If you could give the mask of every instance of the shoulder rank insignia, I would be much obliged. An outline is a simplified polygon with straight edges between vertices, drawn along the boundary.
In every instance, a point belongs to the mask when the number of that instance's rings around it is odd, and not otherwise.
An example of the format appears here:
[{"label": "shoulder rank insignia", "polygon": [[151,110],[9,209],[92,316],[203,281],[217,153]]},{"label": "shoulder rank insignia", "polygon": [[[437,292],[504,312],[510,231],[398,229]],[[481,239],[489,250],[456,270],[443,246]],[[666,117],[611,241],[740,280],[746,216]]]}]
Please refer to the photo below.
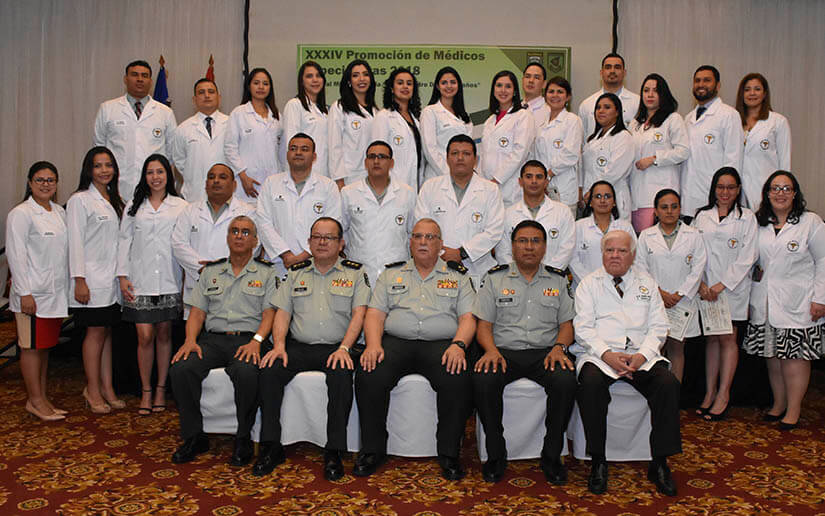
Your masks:
[{"label": "shoulder rank insignia", "polygon": [[463,275],[467,273],[468,269],[462,264],[460,262],[454,261],[448,261],[447,266],[451,269],[456,271]]},{"label": "shoulder rank insignia", "polygon": [[291,271],[296,271],[307,267],[311,264],[311,260],[307,260],[300,262],[293,265],[290,268]]},{"label": "shoulder rank insignia", "polygon": [[406,261],[399,261],[391,263],[385,265],[385,268],[392,268],[399,267],[406,263]]},{"label": "shoulder rank insignia", "polygon": [[259,257],[255,257],[257,258],[254,258],[254,261],[268,267],[272,267],[273,263],[269,261]]},{"label": "shoulder rank insignia", "polygon": [[223,258],[207,262],[205,265],[205,266],[218,264],[226,262],[228,260],[228,256]]},{"label": "shoulder rank insignia", "polygon": [[364,265],[361,263],[350,260],[344,260],[340,263],[345,267],[357,270],[361,269]]},{"label": "shoulder rank insignia", "polygon": [[506,270],[508,270],[509,266],[505,264],[499,264],[501,265],[497,265],[492,268],[488,270],[488,274],[491,274]]},{"label": "shoulder rank insignia", "polygon": [[565,277],[567,276],[567,272],[564,270],[559,269],[548,265],[545,265],[545,267],[546,271],[552,273]]}]

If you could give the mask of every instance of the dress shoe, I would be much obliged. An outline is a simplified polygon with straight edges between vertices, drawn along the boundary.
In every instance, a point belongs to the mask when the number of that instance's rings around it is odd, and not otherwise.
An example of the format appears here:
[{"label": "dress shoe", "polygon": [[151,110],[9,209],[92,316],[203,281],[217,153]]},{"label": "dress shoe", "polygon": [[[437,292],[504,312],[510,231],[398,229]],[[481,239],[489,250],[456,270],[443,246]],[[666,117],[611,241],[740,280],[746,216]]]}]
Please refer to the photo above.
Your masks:
[{"label": "dress shoe", "polygon": [[209,441],[207,435],[200,433],[192,437],[187,438],[184,442],[172,455],[172,462],[176,464],[186,463],[192,461],[196,456],[209,450]]},{"label": "dress shoe", "polygon": [[782,431],[789,431],[797,428],[798,426],[798,421],[795,423],[788,423],[781,421],[780,422],[778,428]]},{"label": "dress shoe", "polygon": [[784,418],[786,411],[783,411],[781,414],[775,415],[767,413],[763,414],[762,421],[767,422],[777,422]]},{"label": "dress shoe", "polygon": [[486,482],[497,483],[502,479],[503,475],[506,470],[507,462],[503,457],[498,459],[490,459],[482,466],[482,477]]},{"label": "dress shoe", "polygon": [[728,409],[730,408],[730,404],[720,413],[716,414],[709,411],[704,415],[704,420],[709,422],[713,422],[725,420],[727,416]]},{"label": "dress shoe", "polygon": [[438,461],[442,469],[442,475],[446,480],[456,481],[462,479],[466,474],[461,465],[459,459],[440,455]]},{"label": "dress shoe", "polygon": [[82,393],[85,400],[86,405],[92,413],[99,414],[106,414],[111,412],[111,406],[104,402],[100,404],[93,404],[90,399],[87,388],[85,386]]},{"label": "dress shoe", "polygon": [[326,450],[324,453],[324,476],[327,481],[336,481],[343,477],[344,473],[343,465],[341,459],[341,453],[336,450]]},{"label": "dress shoe", "polygon": [[563,485],[567,483],[567,469],[559,457],[552,458],[542,455],[540,461],[540,466],[544,474],[547,481],[556,485]]},{"label": "dress shoe", "polygon": [[234,441],[233,452],[229,462],[231,466],[241,467],[249,464],[253,456],[253,447],[251,439],[247,438],[242,438],[236,437]]},{"label": "dress shoe", "polygon": [[273,471],[275,467],[283,463],[286,459],[284,450],[280,443],[275,443],[271,442],[261,442],[258,458],[252,469],[253,476],[264,476],[269,474]]},{"label": "dress shoe", "polygon": [[65,419],[65,414],[59,414],[56,409],[50,414],[46,414],[38,410],[31,402],[27,400],[25,407],[26,411],[43,421],[54,421],[61,420]]},{"label": "dress shoe", "polygon": [[670,470],[666,462],[651,462],[648,471],[648,479],[655,484],[658,492],[667,496],[676,496],[677,490],[674,482],[672,478]]},{"label": "dress shoe", "polygon": [[353,475],[359,477],[366,477],[372,475],[387,459],[386,454],[370,453],[359,453],[357,457],[353,470]]},{"label": "dress shoe", "polygon": [[600,462],[593,462],[588,480],[588,488],[591,493],[599,495],[604,493],[607,491],[608,479],[608,467],[606,462],[598,461]]}]

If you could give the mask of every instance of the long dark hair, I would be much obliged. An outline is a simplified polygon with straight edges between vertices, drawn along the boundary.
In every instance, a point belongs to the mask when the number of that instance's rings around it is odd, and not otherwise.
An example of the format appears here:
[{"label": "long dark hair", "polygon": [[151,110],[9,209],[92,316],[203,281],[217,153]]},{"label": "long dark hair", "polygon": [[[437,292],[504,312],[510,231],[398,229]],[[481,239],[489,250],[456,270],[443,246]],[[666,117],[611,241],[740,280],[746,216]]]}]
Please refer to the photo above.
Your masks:
[{"label": "long dark hair", "polygon": [[94,157],[100,154],[105,154],[110,158],[114,172],[112,179],[106,186],[106,190],[109,197],[109,201],[119,220],[122,216],[124,203],[119,193],[118,185],[119,177],[119,167],[114,155],[107,147],[101,146],[95,146],[87,152],[83,160],[80,176],[79,185],[76,191],[86,191],[93,182],[93,175]]},{"label": "long dark hair", "polygon": [[699,212],[713,209],[716,205],[717,202],[716,189],[719,179],[723,176],[728,175],[734,178],[739,187],[739,193],[734,202],[734,205],[738,211],[738,214],[741,218],[742,214],[741,198],[742,198],[741,178],[737,170],[732,167],[726,166],[717,170],[712,179],[708,197],[708,204],[698,209],[696,213],[698,216]]},{"label": "long dark hair", "polygon": [[339,87],[340,98],[339,102],[344,113],[353,113],[363,117],[359,104],[352,89],[351,81],[351,77],[354,67],[360,65],[365,67],[370,78],[370,84],[366,93],[366,99],[367,104],[364,108],[372,115],[376,109],[375,98],[376,85],[373,71],[366,60],[357,59],[348,64],[342,76]]},{"label": "long dark hair", "polygon": [[[32,193],[30,184],[35,174],[42,170],[50,170],[55,175],[55,179],[59,181],[59,176],[58,171],[55,165],[48,161],[36,161],[30,168],[27,175],[27,179],[26,188],[23,200],[24,201],[28,200]],[[56,198],[56,190],[51,200],[54,201]]]},{"label": "long dark hair", "polygon": [[161,154],[151,154],[144,162],[139,182],[136,187],[131,206],[127,214],[134,217],[143,201],[149,197],[151,192],[146,177],[148,166],[150,162],[157,161],[161,164],[166,174],[166,181],[165,191],[166,195],[178,196],[174,185],[175,181],[171,166],[167,158]]},{"label": "long dark hair", "polygon": [[623,119],[622,104],[618,96],[612,93],[603,93],[597,100],[595,104],[594,111],[595,129],[593,133],[588,137],[587,141],[589,142],[598,135],[602,128],[602,127],[596,119],[595,121],[595,112],[598,107],[599,102],[604,99],[609,100],[613,104],[617,111],[617,119],[613,128],[609,133],[610,136],[615,135],[626,129]]},{"label": "long dark hair", "polygon": [[743,127],[746,123],[747,115],[747,109],[744,103],[744,90],[746,83],[754,79],[758,80],[761,84],[764,90],[765,94],[764,98],[761,104],[757,120],[767,120],[771,110],[770,91],[767,79],[761,73],[749,73],[743,77],[738,85],[735,108],[739,112]]},{"label": "long dark hair", "polygon": [[797,224],[801,216],[806,210],[806,202],[799,183],[793,174],[789,171],[781,170],[777,170],[768,177],[762,188],[762,198],[761,203],[756,213],[756,217],[759,225],[763,226],[776,223],[777,219],[769,200],[770,183],[778,176],[784,176],[789,178],[794,189],[794,195],[791,210],[787,218],[787,222],[791,224]]},{"label": "long dark hair", "polygon": [[503,70],[494,75],[491,84],[489,104],[488,108],[491,114],[496,115],[499,111],[500,105],[494,94],[496,81],[505,76],[509,78],[513,86],[513,97],[511,111],[512,114],[524,108],[521,100],[518,81],[514,73],[508,70]]},{"label": "long dark hair", "polygon": [[453,99],[452,108],[456,116],[466,123],[470,123],[470,118],[466,111],[464,104],[463,89],[462,79],[457,71],[452,67],[448,66],[440,69],[436,74],[431,97],[428,105],[432,105],[439,101],[442,96],[438,87],[439,82],[444,75],[451,74],[456,78],[458,85],[457,91]]},{"label": "long dark hair", "polygon": [[241,104],[244,104],[251,101],[251,94],[250,89],[251,83],[257,73],[261,73],[265,74],[269,82],[270,90],[265,100],[266,104],[272,112],[274,119],[278,120],[280,116],[278,109],[275,103],[274,90],[274,85],[271,74],[264,68],[259,67],[251,70],[247,76],[244,85],[244,89]]},{"label": "long dark hair", "polygon": [[319,64],[312,60],[303,63],[298,72],[298,77],[297,81],[298,85],[298,92],[296,96],[300,101],[302,106],[306,111],[310,111],[306,90],[303,83],[303,75],[307,67],[314,67],[323,81],[321,89],[316,98],[316,104],[318,108],[322,113],[327,114],[328,111],[325,99],[325,93],[326,79],[323,70]]},{"label": "long dark hair", "polygon": [[[681,197],[679,193],[675,190],[670,188],[660,189],[655,195],[653,205],[654,209],[658,207],[658,203],[664,196],[669,195],[674,195],[679,202],[680,206],[680,215],[679,219],[681,220]],[[658,216],[654,214],[654,218],[653,222],[655,226],[659,221]]]},{"label": "long dark hair", "polygon": [[419,95],[419,88],[417,79],[410,69],[403,67],[394,69],[384,83],[383,96],[383,107],[394,111],[398,111],[399,107],[393,96],[393,84],[398,75],[405,73],[410,75],[413,80],[413,89],[412,96],[409,102],[408,111],[416,118],[420,118],[421,107],[421,103]]},{"label": "long dark hair", "polygon": [[[673,96],[669,87],[665,79],[660,74],[652,73],[646,76],[642,83],[640,91],[640,97],[644,96],[644,86],[647,81],[652,80],[656,81],[656,88],[659,98],[659,107],[655,114],[650,118],[650,124],[654,127],[660,127],[663,122],[678,108],[678,103]],[[643,101],[640,101],[638,110],[635,119],[639,124],[644,124],[648,118],[648,110]]]},{"label": "long dark hair", "polygon": [[[568,96],[572,96],[572,87],[569,81],[565,78],[561,76],[555,76],[548,80],[543,92],[544,97],[546,102],[547,91],[551,85],[556,85],[564,89]],[[570,99],[564,104],[569,110]]]},{"label": "long dark hair", "polygon": [[610,182],[603,180],[594,182],[589,191],[588,202],[583,210],[582,217],[588,217],[594,212],[591,205],[593,198],[593,192],[596,186],[605,185],[609,187],[613,196],[614,206],[611,211],[612,218],[617,220],[620,216],[617,205],[618,205],[615,190],[613,186]]}]

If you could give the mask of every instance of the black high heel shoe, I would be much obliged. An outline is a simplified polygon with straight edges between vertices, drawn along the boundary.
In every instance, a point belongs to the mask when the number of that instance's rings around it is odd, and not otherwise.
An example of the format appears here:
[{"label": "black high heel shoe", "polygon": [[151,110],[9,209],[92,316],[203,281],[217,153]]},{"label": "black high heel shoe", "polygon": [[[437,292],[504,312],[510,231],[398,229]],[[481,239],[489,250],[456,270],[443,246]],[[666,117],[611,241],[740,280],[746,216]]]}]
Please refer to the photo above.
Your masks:
[{"label": "black high heel shoe", "polygon": [[704,420],[710,422],[721,421],[726,419],[728,410],[730,406],[730,404],[719,414],[715,414],[709,411],[704,415]]},{"label": "black high heel shoe", "polygon": [[775,422],[779,421],[785,416],[786,412],[787,411],[783,411],[781,414],[775,415],[767,413],[763,414],[762,421],[767,422]]}]

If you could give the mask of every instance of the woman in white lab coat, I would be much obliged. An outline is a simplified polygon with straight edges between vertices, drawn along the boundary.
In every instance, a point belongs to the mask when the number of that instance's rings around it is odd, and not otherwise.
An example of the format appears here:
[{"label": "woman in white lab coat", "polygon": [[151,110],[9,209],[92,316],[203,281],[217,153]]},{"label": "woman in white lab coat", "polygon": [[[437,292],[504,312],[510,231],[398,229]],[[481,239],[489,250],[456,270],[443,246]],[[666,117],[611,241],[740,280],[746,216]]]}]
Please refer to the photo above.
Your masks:
[{"label": "woman in white lab coat", "polygon": [[680,183],[680,164],[689,157],[690,150],[687,129],[681,116],[677,113],[678,103],[673,96],[665,79],[658,74],[653,73],[648,75],[643,82],[640,94],[641,100],[637,114],[630,124],[629,130],[633,136],[635,147],[635,163],[630,175],[630,188],[632,200],[632,222],[635,229],[640,232],[654,224],[654,198],[662,189],[671,189],[679,193]]},{"label": "woman in white lab coat", "polygon": [[656,193],[653,202],[655,213],[655,225],[644,230],[639,236],[636,253],[635,264],[650,274],[658,282],[660,294],[667,309],[675,307],[683,314],[692,314],[682,339],[678,339],[673,336],[672,325],[664,346],[664,353],[671,363],[671,372],[681,381],[683,377],[684,365],[684,337],[696,337],[700,334],[695,299],[706,265],[707,257],[703,239],[698,230],[685,224],[680,220],[681,210],[679,193],[672,189],[667,188]]},{"label": "woman in white lab coat", "polygon": [[751,286],[750,271],[757,258],[757,223],[753,213],[742,205],[741,178],[733,167],[723,167],[714,174],[710,187],[708,204],[698,210],[692,225],[702,233],[708,257],[704,278],[699,288],[700,298],[707,301],[717,301],[719,295],[724,292],[728,301],[734,332],[724,335],[706,336],[706,358],[705,362],[706,392],[704,399],[697,412],[709,421],[717,421],[725,418],[729,404],[730,390],[738,359],[736,321],[746,321],[748,314],[748,305]]},{"label": "woman in white lab coat", "polygon": [[751,296],[751,317],[743,347],[745,352],[765,357],[774,400],[771,408],[762,418],[766,421],[780,421],[780,429],[789,430],[797,427],[800,419],[801,405],[809,383],[812,360],[822,358],[825,353],[825,341],[823,337],[823,324],[825,313],[825,225],[820,217],[805,209],[806,205],[799,183],[789,171],[777,171],[768,178],[763,188],[760,206],[756,216],[760,226],[758,232],[759,266],[755,272],[753,292]]},{"label": "woman in white lab coat", "polygon": [[372,125],[371,136],[372,141],[380,140],[389,143],[393,150],[394,165],[391,171],[392,179],[405,183],[417,192],[423,183],[423,179],[421,175],[423,158],[421,136],[418,119],[421,113],[421,106],[418,82],[410,70],[404,67],[393,70],[384,83],[383,100],[384,108],[376,115]]},{"label": "woman in white lab coat", "polygon": [[740,115],[745,136],[743,157],[742,176],[745,198],[751,210],[757,211],[761,200],[762,188],[767,177],[777,170],[791,170],[791,133],[787,118],[778,113],[772,111],[769,86],[766,78],[758,73],[749,73],[741,79],[737,92],[736,108]]},{"label": "woman in white lab coat", "polygon": [[519,92],[518,82],[514,73],[508,70],[502,70],[494,76],[491,85],[489,108],[491,114],[484,124],[480,148],[479,161],[480,174],[500,187],[505,208],[517,202],[521,197],[521,190],[518,184],[519,173],[522,166],[527,160],[535,138],[535,121],[530,111],[523,107]]},{"label": "woman in white lab coat", "polygon": [[330,108],[328,124],[329,162],[330,178],[334,180],[340,189],[359,180],[367,175],[364,165],[366,151],[371,139],[371,127],[376,110],[375,97],[375,79],[370,65],[364,60],[354,60],[347,65],[339,85],[340,98]]},{"label": "woman in white lab coat", "polygon": [[27,393],[26,410],[44,421],[64,419],[67,412],[55,407],[47,396],[47,374],[49,350],[57,344],[62,321],[68,314],[68,235],[63,208],[54,202],[59,172],[54,165],[44,160],[33,164],[28,171],[26,192],[23,202],[9,212],[6,223],[6,253],[12,281],[9,293],[9,308],[15,315],[20,355],[20,367]]},{"label": "woman in white lab coat", "polygon": [[112,355],[111,328],[120,321],[119,290],[116,275],[118,229],[124,206],[118,191],[119,168],[112,152],[105,147],[97,146],[88,151],[83,161],[78,189],[67,202],[67,226],[69,233],[69,270],[71,279],[69,302],[76,326],[87,328],[82,346],[84,369],[88,380],[82,394],[93,413],[108,413],[113,408],[124,408],[126,403],[115,396],[112,379]]},{"label": "woman in white lab coat", "polygon": [[616,205],[622,217],[630,221],[631,203],[628,178],[634,162],[635,152],[633,136],[626,130],[622,116],[622,102],[615,94],[605,93],[597,99],[594,115],[595,119],[595,130],[588,138],[583,150],[582,163],[584,191],[588,191],[596,181],[603,180],[612,184],[616,192]]},{"label": "woman in white lab coat", "polygon": [[328,159],[328,109],[325,98],[325,88],[326,82],[325,75],[320,65],[313,61],[307,61],[299,68],[297,84],[298,90],[297,96],[286,103],[283,110],[283,136],[282,141],[286,143],[280,147],[280,162],[286,164],[286,150],[292,137],[299,133],[309,134],[312,138],[315,144],[316,159],[312,167],[313,172],[329,178]]},{"label": "woman in white lab coat", "polygon": [[235,191],[235,197],[250,203],[255,204],[260,187],[268,176],[281,172],[282,166],[279,159],[282,136],[282,123],[275,101],[272,77],[265,68],[254,68],[249,74],[245,82],[241,105],[235,108],[230,114],[224,144],[224,152],[229,164],[240,183]]},{"label": "woman in white lab coat", "polygon": [[457,134],[465,134],[472,137],[473,125],[465,109],[462,80],[459,74],[453,67],[447,66],[437,72],[429,105],[422,109],[420,122],[422,145],[426,161],[424,173],[424,180],[441,175],[449,175],[449,170],[446,161],[446,147],[451,138]]},{"label": "woman in white lab coat", "polygon": [[[127,204],[120,228],[117,271],[123,303],[123,319],[135,323],[138,337],[137,358],[142,387],[142,393],[138,414],[145,415],[165,410],[165,386],[171,355],[171,322],[180,317],[182,309],[181,289],[182,283],[182,269],[172,255],[171,234],[179,213],[188,203],[177,196],[171,167],[164,155],[154,154],[146,158],[133,200]],[[152,394],[151,377],[155,355],[156,346],[158,379],[153,399]]]}]

